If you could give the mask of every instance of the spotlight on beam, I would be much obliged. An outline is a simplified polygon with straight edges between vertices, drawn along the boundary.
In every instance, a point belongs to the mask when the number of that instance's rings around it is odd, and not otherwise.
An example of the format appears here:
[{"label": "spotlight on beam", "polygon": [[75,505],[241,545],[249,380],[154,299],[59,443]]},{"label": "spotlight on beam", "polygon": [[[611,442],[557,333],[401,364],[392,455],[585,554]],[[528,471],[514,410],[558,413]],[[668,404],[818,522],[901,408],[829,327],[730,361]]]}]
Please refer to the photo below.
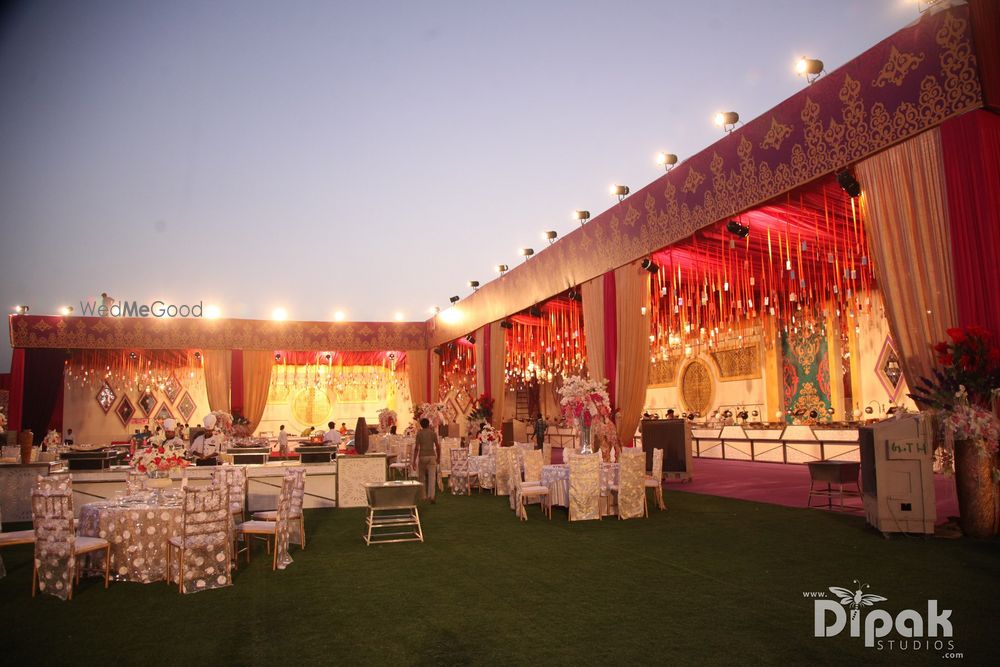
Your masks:
[{"label": "spotlight on beam", "polygon": [[509,266],[505,264],[498,264],[495,268],[495,269],[501,276],[505,274],[509,269]]},{"label": "spotlight on beam", "polygon": [[475,336],[473,334],[469,334],[465,336],[465,340],[471,344],[475,344],[476,340]]},{"label": "spotlight on beam", "polygon": [[460,297],[456,295],[449,298],[449,301],[453,304],[457,303],[460,299]]},{"label": "spotlight on beam", "polygon": [[661,151],[656,155],[656,163],[660,166],[664,167],[668,173],[677,163],[678,159],[677,155],[668,153]]},{"label": "spotlight on beam", "polygon": [[540,318],[542,315],[542,309],[536,305],[529,308],[529,315]]},{"label": "spotlight on beam", "polygon": [[590,212],[586,210],[574,210],[573,215],[574,219],[579,221],[581,224],[581,226],[585,224],[587,220],[589,220],[591,216]]},{"label": "spotlight on beam", "polygon": [[28,305],[18,304],[13,309],[16,314],[23,315],[28,313],[30,309]]},{"label": "spotlight on beam", "polygon": [[739,116],[737,112],[731,111],[724,112],[720,112],[715,115],[714,121],[717,126],[722,128],[726,132],[732,132],[739,121]]},{"label": "spotlight on beam", "polygon": [[582,292],[578,289],[574,287],[569,290],[567,295],[570,300],[575,301],[582,302],[583,298],[582,296]]},{"label": "spotlight on beam", "polygon": [[286,309],[281,307],[275,308],[272,312],[272,319],[276,321],[282,321],[287,320],[288,314]]},{"label": "spotlight on beam", "polygon": [[283,356],[279,353],[275,353],[274,357],[275,361],[280,361],[282,357]]},{"label": "spotlight on beam", "polygon": [[432,306],[434,307],[429,308],[428,312],[433,316],[436,316],[439,312],[440,314],[440,307],[436,306]]},{"label": "spotlight on beam", "polygon": [[619,202],[623,201],[623,200],[630,192],[629,187],[624,185],[615,184],[609,187],[610,194],[618,197]]},{"label": "spotlight on beam", "polygon": [[641,261],[641,267],[650,273],[655,273],[659,270],[659,266],[651,258],[647,258]]},{"label": "spotlight on beam", "polygon": [[739,222],[731,219],[726,226],[727,231],[741,238],[746,238],[749,234],[750,230],[748,226],[744,225]]},{"label": "spotlight on beam", "polygon": [[468,282],[468,286],[474,290],[472,291],[477,291],[480,286],[480,282],[477,280],[471,280]]},{"label": "spotlight on beam", "polygon": [[63,316],[69,316],[74,312],[74,308],[71,306],[64,306],[59,309],[60,314]]},{"label": "spotlight on beam", "polygon": [[526,262],[534,253],[534,250],[531,248],[523,248],[519,252],[524,258]]},{"label": "spotlight on beam", "polygon": [[508,320],[502,320],[500,323],[500,327],[506,329],[512,329],[513,327],[513,323]]},{"label": "spotlight on beam", "polygon": [[818,59],[812,59],[803,57],[798,60],[795,68],[798,75],[805,76],[808,83],[811,84],[820,77],[824,70],[824,63]]},{"label": "spotlight on beam", "polygon": [[548,241],[550,245],[555,242],[559,234],[555,231],[546,231],[542,233],[542,238]]},{"label": "spotlight on beam", "polygon": [[837,174],[837,181],[841,188],[852,198],[858,197],[861,193],[861,186],[852,173],[847,168]]}]

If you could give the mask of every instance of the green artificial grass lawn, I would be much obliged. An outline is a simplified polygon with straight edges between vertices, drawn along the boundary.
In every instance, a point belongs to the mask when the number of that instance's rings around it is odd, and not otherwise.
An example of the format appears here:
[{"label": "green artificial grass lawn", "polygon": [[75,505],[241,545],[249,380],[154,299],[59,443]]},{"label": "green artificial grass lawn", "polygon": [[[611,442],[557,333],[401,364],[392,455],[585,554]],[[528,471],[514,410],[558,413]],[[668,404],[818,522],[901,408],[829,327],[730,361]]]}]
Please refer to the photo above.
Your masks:
[{"label": "green artificial grass lawn", "polygon": [[854,578],[888,599],[879,606],[894,613],[910,607],[925,614],[928,597],[953,612],[954,641],[966,664],[990,663],[997,657],[993,628],[1000,615],[1000,544],[901,537],[885,540],[858,517],[668,491],[668,509],[643,520],[570,522],[559,507],[550,522],[532,505],[527,523],[517,521],[503,496],[440,497],[437,506],[421,506],[426,542],[367,546],[362,541],[364,509],[307,510],[307,551],[292,547],[293,564],[273,573],[260,545],[250,566],[241,565],[230,588],[183,596],[166,584],[114,583],[105,591],[97,578],[84,580],[70,603],[50,597],[30,598],[31,546],[2,550],[9,576],[0,580],[0,611],[4,625],[1,654],[4,664],[392,664],[415,665],[472,664],[831,664],[848,660],[890,664],[940,664],[941,651],[866,650],[858,637],[813,638],[813,604],[802,592],[852,586]]}]

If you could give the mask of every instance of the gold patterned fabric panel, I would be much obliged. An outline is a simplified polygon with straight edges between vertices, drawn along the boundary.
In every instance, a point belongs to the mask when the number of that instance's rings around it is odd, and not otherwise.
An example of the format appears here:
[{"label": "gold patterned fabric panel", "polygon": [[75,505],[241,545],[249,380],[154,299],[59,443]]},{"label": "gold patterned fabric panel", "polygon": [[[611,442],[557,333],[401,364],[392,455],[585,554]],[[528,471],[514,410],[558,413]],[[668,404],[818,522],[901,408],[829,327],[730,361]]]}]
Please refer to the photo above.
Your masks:
[{"label": "gold patterned fabric panel", "polygon": [[737,214],[938,125],[946,119],[983,105],[967,10],[964,5],[924,17],[687,160],[683,168],[673,170],[596,217],[502,277],[487,284],[458,305],[456,322],[446,323],[439,317],[431,323],[430,344],[441,344],[560,293],[569,285],[580,284],[694,234],[697,230]]},{"label": "gold patterned fabric panel", "polygon": [[644,515],[645,467],[646,456],[645,451],[626,448],[622,452],[620,463],[619,475],[618,512],[620,519],[640,518]]},{"label": "gold patterned fabric panel", "polygon": [[760,365],[759,349],[756,345],[729,350],[721,350],[710,353],[719,369],[720,376],[724,378],[739,377],[760,377],[761,372]]},{"label": "gold patterned fabric panel", "polygon": [[682,398],[690,411],[705,413],[711,404],[713,386],[710,372],[703,362],[695,360],[685,368],[681,384]]},{"label": "gold patterned fabric panel", "polygon": [[61,317],[21,315],[9,318],[12,347],[87,349],[193,349],[288,350],[328,350],[361,351],[426,349],[427,324],[423,322],[336,323],[318,322],[278,322],[259,320],[208,320],[197,318],[184,319],[88,317]]},{"label": "gold patterned fabric panel", "polygon": [[600,519],[600,454],[575,455],[570,459],[569,488],[569,521]]},{"label": "gold patterned fabric panel", "polygon": [[516,461],[514,447],[500,447],[495,450],[496,458],[496,478],[495,485],[497,495],[511,495],[512,480],[510,474],[510,470],[512,462]]},{"label": "gold patterned fabric panel", "polygon": [[671,358],[665,360],[659,359],[655,361],[650,365],[649,378],[648,383],[651,385],[673,385],[676,381],[677,367],[678,363],[676,359]]}]

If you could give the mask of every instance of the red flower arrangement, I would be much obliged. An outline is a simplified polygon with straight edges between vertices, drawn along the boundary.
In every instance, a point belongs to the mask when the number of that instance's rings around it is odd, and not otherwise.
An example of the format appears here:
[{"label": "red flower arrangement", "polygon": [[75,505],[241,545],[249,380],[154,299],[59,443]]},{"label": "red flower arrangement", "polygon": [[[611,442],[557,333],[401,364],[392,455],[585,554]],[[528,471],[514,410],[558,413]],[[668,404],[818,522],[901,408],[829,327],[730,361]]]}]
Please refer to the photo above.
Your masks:
[{"label": "red flower arrangement", "polygon": [[934,371],[932,378],[921,377],[910,396],[918,403],[929,408],[953,410],[960,399],[956,398],[963,386],[968,403],[986,408],[990,403],[994,389],[1000,388],[1000,345],[993,333],[980,326],[947,329],[950,340],[937,343],[934,347],[940,367]]}]

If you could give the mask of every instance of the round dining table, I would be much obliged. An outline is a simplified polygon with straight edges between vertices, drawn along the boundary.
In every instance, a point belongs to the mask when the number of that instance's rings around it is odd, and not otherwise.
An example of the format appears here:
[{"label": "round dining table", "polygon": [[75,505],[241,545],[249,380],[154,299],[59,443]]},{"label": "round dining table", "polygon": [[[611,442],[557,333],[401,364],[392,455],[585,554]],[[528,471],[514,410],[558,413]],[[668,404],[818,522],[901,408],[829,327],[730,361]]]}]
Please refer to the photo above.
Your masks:
[{"label": "round dining table", "polygon": [[[179,501],[162,503],[118,501],[100,501],[86,504],[81,507],[78,529],[80,535],[103,538],[110,543],[110,573],[115,580],[147,583],[166,580],[166,556],[168,539],[182,534],[183,508]],[[103,568],[104,552],[89,556],[88,568]]]}]

